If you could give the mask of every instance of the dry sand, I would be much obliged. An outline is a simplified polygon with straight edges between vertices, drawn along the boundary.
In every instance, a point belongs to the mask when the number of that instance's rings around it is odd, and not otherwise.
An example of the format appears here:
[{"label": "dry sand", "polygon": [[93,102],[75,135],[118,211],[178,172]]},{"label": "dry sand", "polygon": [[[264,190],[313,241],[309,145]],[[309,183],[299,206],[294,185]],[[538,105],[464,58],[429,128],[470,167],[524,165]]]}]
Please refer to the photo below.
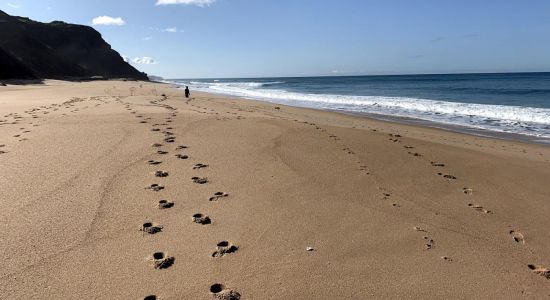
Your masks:
[{"label": "dry sand", "polygon": [[[244,299],[488,298],[549,298],[550,294],[550,273],[550,213],[550,147],[484,138],[333,113],[197,93],[187,102],[180,91],[166,85],[134,82],[72,83],[49,81],[43,86],[0,86],[0,232],[0,299],[141,299],[150,294],[162,299],[213,299],[239,295]],[[202,213],[210,218],[210,224],[194,223],[193,214]],[[152,234],[141,230],[147,221],[162,231]],[[158,203],[162,198],[175,204],[171,207],[159,210]],[[223,284],[221,293],[211,294],[212,284]],[[163,252],[165,260],[153,260],[154,252]],[[191,177],[208,178],[205,184],[195,183]],[[167,171],[166,177],[155,177],[155,171]],[[160,191],[151,190],[152,183],[165,187]],[[193,169],[199,162],[208,166]],[[211,199],[217,191],[225,194]],[[162,162],[150,166],[148,160]]]}]

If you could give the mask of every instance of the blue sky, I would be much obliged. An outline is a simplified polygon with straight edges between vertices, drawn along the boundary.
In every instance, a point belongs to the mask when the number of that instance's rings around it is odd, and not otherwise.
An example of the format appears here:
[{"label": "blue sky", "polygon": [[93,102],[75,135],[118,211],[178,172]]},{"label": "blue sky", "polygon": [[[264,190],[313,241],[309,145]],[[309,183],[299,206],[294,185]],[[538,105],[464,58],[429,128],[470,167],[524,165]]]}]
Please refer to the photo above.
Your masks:
[{"label": "blue sky", "polygon": [[[10,14],[25,16],[44,22],[59,20],[74,23],[92,25],[95,17],[110,16],[95,21],[112,25],[93,25],[113,48],[130,59],[137,68],[149,74],[172,78],[295,76],[482,72],[550,71],[550,1],[544,0],[519,1],[515,0],[326,0],[91,0],[0,0],[0,9]],[[157,5],[158,1],[183,3]]]}]

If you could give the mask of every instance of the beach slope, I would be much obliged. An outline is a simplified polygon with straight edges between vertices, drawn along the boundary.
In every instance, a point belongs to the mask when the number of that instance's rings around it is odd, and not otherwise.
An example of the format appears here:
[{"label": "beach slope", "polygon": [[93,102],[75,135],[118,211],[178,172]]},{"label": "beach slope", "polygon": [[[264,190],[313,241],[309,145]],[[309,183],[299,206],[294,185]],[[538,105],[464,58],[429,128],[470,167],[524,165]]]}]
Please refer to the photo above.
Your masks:
[{"label": "beach slope", "polygon": [[546,146],[472,136],[435,129],[384,122],[361,117],[198,93],[185,100],[181,91],[165,84],[105,81],[81,83],[46,81],[45,85],[0,87],[0,232],[0,299],[142,299],[150,294],[162,299],[230,299],[330,299],[407,298],[542,298],[550,296],[550,196],[550,148]]}]

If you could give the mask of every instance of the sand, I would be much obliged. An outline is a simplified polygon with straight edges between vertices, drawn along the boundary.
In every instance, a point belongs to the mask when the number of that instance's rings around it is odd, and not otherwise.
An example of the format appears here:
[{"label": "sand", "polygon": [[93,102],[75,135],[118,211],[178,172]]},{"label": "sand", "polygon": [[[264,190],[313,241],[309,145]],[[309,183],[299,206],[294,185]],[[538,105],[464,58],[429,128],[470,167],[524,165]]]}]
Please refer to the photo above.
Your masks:
[{"label": "sand", "polygon": [[[101,82],[73,83],[50,81],[41,86],[0,86],[0,232],[0,299],[140,299],[153,294],[159,299],[262,299],[473,298],[542,298],[550,296],[550,235],[550,146],[478,137],[440,130],[373,120],[367,118],[198,93],[186,101],[181,91],[167,85],[138,82]],[[172,204],[159,208],[160,199]]]}]

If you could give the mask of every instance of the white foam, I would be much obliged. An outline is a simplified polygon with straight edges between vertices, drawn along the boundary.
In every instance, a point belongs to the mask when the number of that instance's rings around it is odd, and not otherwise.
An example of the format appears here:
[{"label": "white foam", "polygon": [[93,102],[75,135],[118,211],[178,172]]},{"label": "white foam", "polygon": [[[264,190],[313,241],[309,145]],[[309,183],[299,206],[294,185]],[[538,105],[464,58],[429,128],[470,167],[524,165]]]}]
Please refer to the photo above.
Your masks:
[{"label": "white foam", "polygon": [[208,92],[212,92],[235,96],[265,100],[282,104],[317,108],[341,110],[353,112],[359,112],[417,118],[425,120],[502,132],[510,132],[550,138],[550,109],[543,108],[480,104],[442,101],[404,97],[362,96],[315,94],[296,93],[279,90],[261,88],[273,84],[278,84],[282,82],[203,82],[192,81],[190,83],[194,89]]},{"label": "white foam", "polygon": [[197,88],[204,88],[209,87],[211,88],[218,87],[222,89],[225,88],[239,88],[243,89],[252,88],[260,88],[258,87],[285,83],[281,81],[265,82],[221,82],[218,80],[214,80],[213,82],[195,81],[190,81],[190,84]]}]

